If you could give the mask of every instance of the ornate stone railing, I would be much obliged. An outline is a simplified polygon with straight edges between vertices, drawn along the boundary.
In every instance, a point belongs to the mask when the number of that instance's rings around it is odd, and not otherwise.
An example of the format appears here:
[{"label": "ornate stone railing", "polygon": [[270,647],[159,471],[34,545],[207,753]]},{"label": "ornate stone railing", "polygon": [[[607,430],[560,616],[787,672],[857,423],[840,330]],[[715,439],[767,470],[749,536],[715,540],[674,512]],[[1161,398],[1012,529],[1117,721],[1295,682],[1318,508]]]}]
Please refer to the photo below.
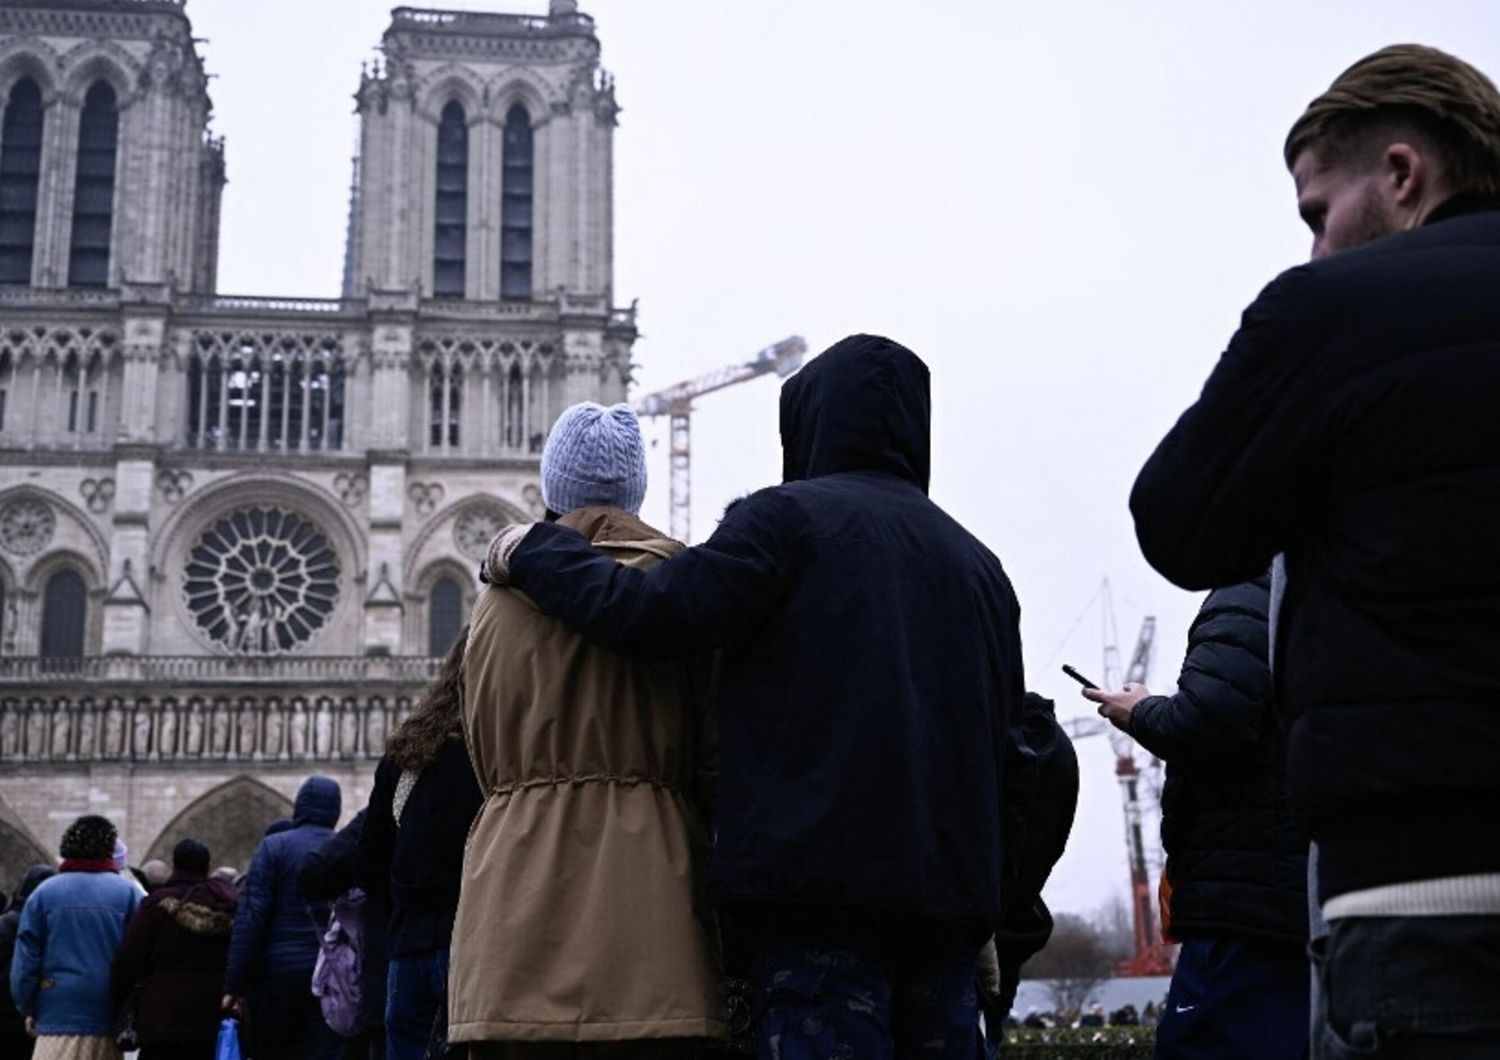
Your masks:
[{"label": "ornate stone railing", "polygon": [[365,312],[365,303],[359,300],[266,296],[213,294],[209,295],[178,295],[175,306],[185,311],[243,314],[250,313],[277,313],[360,316]]},{"label": "ornate stone railing", "polygon": [[16,284],[2,284],[0,288],[0,307],[15,306],[30,309],[42,307],[54,308],[101,307],[118,308],[120,301],[118,292],[107,288],[76,288],[70,289],[42,288]]},{"label": "ornate stone railing", "polygon": [[46,695],[47,689],[35,689],[31,695],[0,695],[0,770],[46,763],[125,762],[312,762],[379,758],[387,735],[410,710],[415,694],[363,695],[197,695],[186,689],[175,695]]},{"label": "ornate stone railing", "polygon": [[422,684],[434,678],[442,659],[419,656],[372,656],[227,655],[221,656],[89,656],[78,658],[55,658],[28,656],[0,657],[0,694],[18,686],[68,686],[72,689],[93,683],[150,685],[157,689],[164,684],[182,683],[217,686],[307,684],[356,688],[361,686]]},{"label": "ornate stone railing", "polygon": [[440,10],[399,7],[392,11],[392,27],[430,31],[434,30],[491,35],[543,35],[563,29],[574,32],[592,32],[596,26],[592,16],[578,13],[557,17],[456,10]]}]

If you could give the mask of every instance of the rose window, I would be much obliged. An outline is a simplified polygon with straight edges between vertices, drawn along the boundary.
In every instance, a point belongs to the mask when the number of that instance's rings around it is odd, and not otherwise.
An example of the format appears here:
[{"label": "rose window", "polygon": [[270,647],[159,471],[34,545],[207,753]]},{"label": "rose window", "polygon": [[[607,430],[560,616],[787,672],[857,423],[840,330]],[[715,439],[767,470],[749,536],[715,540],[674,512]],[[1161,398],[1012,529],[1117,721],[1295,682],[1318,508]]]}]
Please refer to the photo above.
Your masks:
[{"label": "rose window", "polygon": [[483,560],[495,536],[511,521],[503,511],[496,507],[483,505],[467,508],[455,522],[453,532],[455,543],[463,554],[473,559]]},{"label": "rose window", "polygon": [[294,649],[308,642],[328,621],[338,600],[339,562],[324,533],[316,524],[296,513],[275,506],[254,506],[236,510],[211,525],[188,552],[185,587],[187,605],[197,624],[207,635],[233,651],[250,654],[266,654]]}]

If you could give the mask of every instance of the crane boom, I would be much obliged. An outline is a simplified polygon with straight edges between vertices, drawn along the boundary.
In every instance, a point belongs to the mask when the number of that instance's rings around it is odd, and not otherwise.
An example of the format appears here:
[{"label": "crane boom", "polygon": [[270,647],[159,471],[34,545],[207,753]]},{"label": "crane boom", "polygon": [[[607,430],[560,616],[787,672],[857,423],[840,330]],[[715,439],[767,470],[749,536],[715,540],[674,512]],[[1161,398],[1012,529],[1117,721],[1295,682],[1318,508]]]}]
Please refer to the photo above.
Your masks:
[{"label": "crane boom", "polygon": [[644,417],[670,416],[670,533],[678,540],[688,542],[691,535],[691,438],[690,419],[694,399],[772,373],[784,379],[800,367],[807,348],[805,339],[794,335],[764,348],[748,361],[724,367],[638,398],[631,404],[637,415]]}]

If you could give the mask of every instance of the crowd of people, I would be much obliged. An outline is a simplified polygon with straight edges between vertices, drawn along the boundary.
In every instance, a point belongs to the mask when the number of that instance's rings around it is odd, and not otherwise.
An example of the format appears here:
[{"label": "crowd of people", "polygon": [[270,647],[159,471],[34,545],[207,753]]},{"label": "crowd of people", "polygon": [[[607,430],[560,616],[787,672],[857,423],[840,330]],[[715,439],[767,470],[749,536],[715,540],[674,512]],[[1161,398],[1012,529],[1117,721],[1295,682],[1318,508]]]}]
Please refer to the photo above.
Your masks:
[{"label": "crowd of people", "polygon": [[[340,830],[341,790],[325,776],[303,783],[291,818],[269,829],[238,887],[209,873],[210,851],[186,838],[146,887],[127,875],[113,824],[81,817],[63,835],[60,866],[29,871],[0,930],[9,961],[6,1049],[50,1060],[109,1057],[127,1030],[149,1060],[210,1056],[221,1014],[238,1016],[250,1060],[467,1055],[483,1060],[710,1056],[741,1030],[761,1060],[835,1057],[974,1060],[996,1050],[1024,965],[1052,927],[1041,889],[1069,838],[1078,767],[1049,701],[1025,691],[1016,596],[996,555],[930,500],[930,374],[916,354],[890,339],[857,334],[832,346],[782,387],[783,482],[732,504],[708,542],[688,549],[641,522],[645,446],[628,407],[573,406],[554,425],[541,454],[545,522],[504,528],[488,551],[474,614],[425,696],[390,739],[367,805]],[[1130,500],[1145,557],[1179,587],[1212,590],[1192,628],[1178,691],[1087,689],[1102,715],[1165,762],[1163,926],[1182,949],[1156,1032],[1158,1057],[1464,1059],[1500,1055],[1500,845],[1493,805],[1500,745],[1500,429],[1500,93],[1472,66],[1429,48],[1397,45],[1353,65],[1296,121],[1284,149],[1315,260],[1274,280],[1252,305],[1205,388],[1142,469]]]}]

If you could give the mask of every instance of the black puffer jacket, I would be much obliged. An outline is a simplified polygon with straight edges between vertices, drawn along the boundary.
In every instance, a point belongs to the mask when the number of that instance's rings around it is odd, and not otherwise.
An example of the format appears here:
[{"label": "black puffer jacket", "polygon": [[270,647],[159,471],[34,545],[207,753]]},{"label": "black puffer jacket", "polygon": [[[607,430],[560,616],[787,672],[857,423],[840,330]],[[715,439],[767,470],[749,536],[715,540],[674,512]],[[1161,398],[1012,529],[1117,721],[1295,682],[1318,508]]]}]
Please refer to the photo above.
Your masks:
[{"label": "black puffer jacket", "polygon": [[1184,588],[1230,585],[1263,572],[1277,552],[1286,553],[1288,580],[1277,631],[1276,670],[1279,704],[1289,718],[1288,784],[1294,802],[1319,844],[1322,897],[1391,883],[1500,871],[1500,516],[1500,200],[1453,200],[1435,211],[1424,226],[1294,269],[1273,282],[1257,299],[1196,403],[1165,438],[1137,479],[1131,502],[1143,551],[1157,569]]},{"label": "black puffer jacket", "polygon": [[1302,944],[1307,938],[1306,876],[1307,838],[1288,808],[1284,782],[1285,736],[1274,713],[1271,676],[1267,662],[1269,577],[1210,593],[1190,630],[1185,663],[1174,695],[1146,698],[1132,712],[1131,736],[1168,766],[1162,798],[1162,838],[1168,857],[1172,938],[1234,936]]},{"label": "black puffer jacket", "polygon": [[1003,808],[1011,804],[1008,744],[1019,745],[1024,688],[1016,598],[996,556],[928,498],[930,387],[925,364],[890,339],[854,335],[819,356],[782,387],[781,416],[785,485],[758,492],[735,506],[708,541],[646,571],[622,566],[557,524],[534,526],[512,558],[511,580],[542,608],[603,645],[646,653],[693,653],[722,648],[719,783],[711,886],[720,905],[775,903],[888,911],[963,923],[985,938],[999,921],[1003,863],[1014,871],[1021,835],[1002,827]]}]

